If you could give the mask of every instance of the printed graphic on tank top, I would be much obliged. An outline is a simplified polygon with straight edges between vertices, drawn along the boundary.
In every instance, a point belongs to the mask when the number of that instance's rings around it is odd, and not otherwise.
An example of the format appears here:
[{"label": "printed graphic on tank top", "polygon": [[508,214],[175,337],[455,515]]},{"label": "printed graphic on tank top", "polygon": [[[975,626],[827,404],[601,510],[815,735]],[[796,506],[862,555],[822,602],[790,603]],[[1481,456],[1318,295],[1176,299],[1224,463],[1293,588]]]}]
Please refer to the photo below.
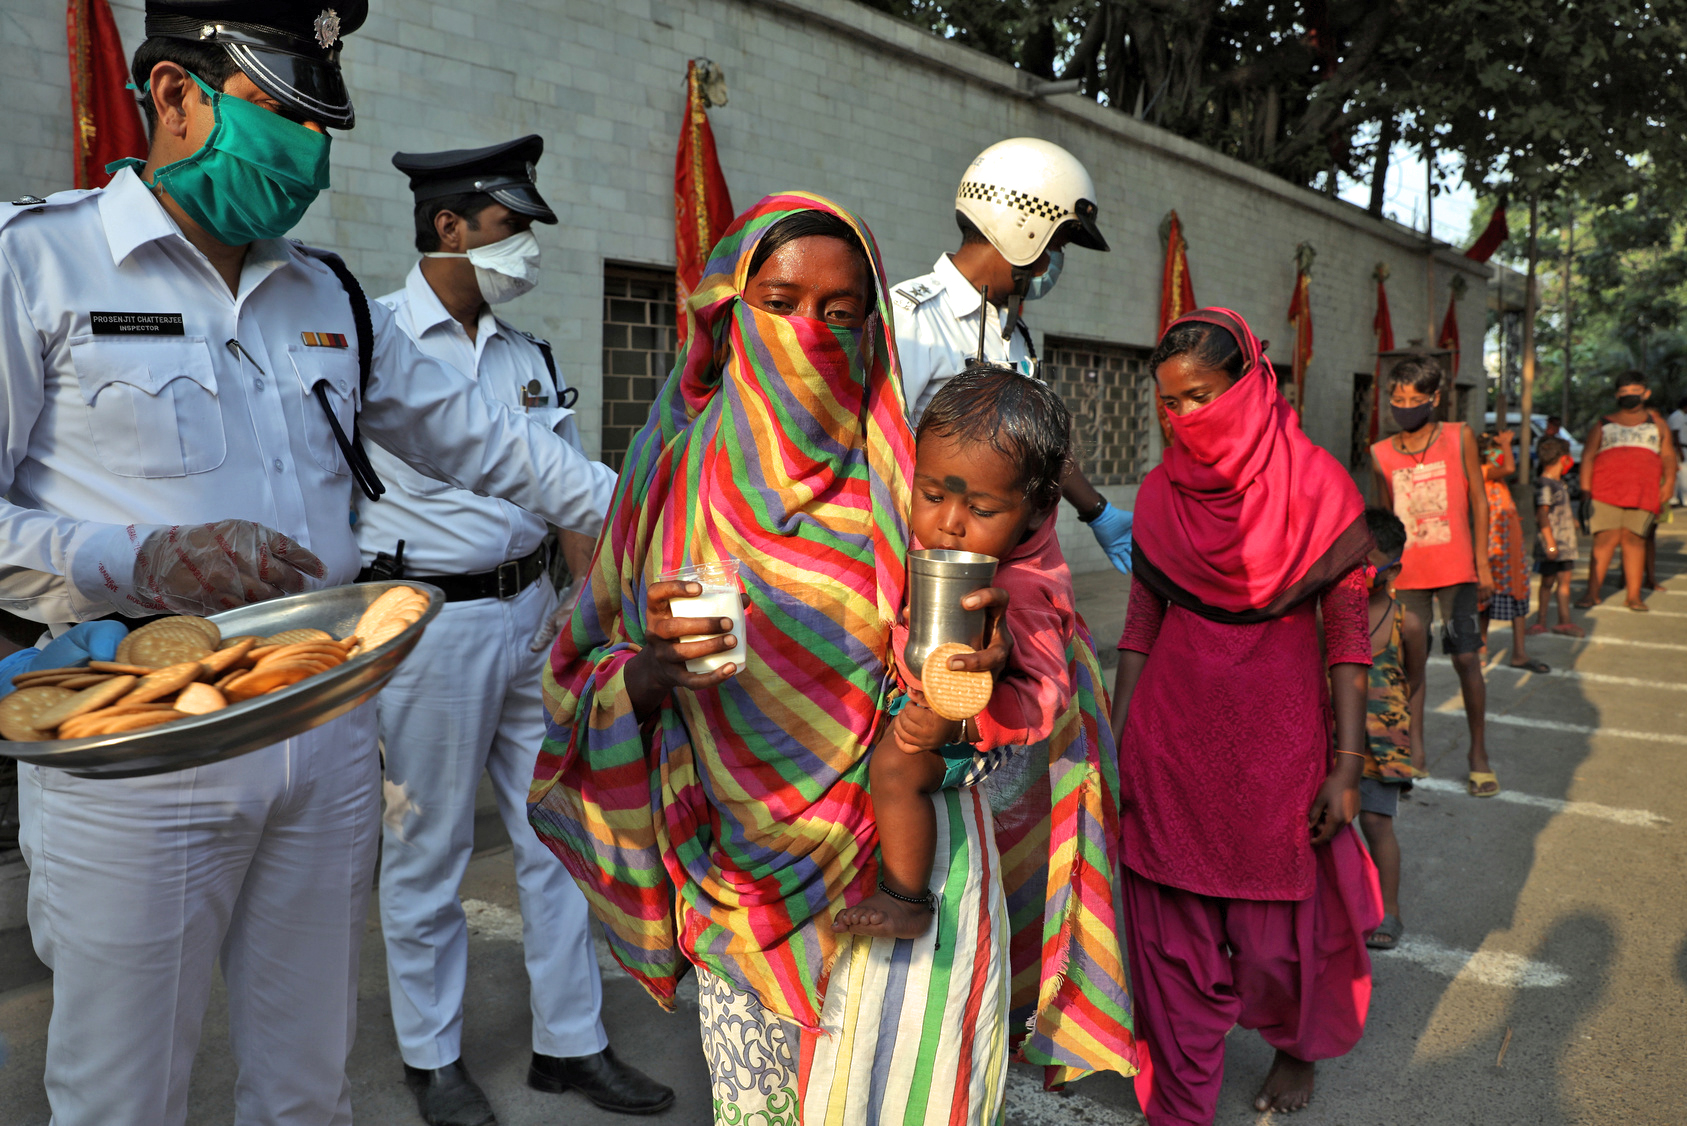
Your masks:
[{"label": "printed graphic on tank top", "polygon": [[1407,547],[1423,547],[1451,543],[1452,531],[1446,461],[1436,462],[1395,468],[1392,474],[1392,487],[1395,498],[1395,511],[1407,528]]}]

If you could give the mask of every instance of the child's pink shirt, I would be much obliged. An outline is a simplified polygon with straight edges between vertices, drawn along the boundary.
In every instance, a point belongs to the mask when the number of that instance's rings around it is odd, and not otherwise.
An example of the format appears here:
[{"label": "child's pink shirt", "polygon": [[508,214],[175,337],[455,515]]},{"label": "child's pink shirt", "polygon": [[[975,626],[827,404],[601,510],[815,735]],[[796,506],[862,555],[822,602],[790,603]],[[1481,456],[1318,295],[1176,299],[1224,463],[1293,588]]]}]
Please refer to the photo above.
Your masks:
[{"label": "child's pink shirt", "polygon": [[[1006,591],[1010,597],[1005,619],[1015,642],[1006,668],[998,680],[989,704],[976,720],[980,752],[1003,746],[1033,745],[1047,738],[1073,698],[1067,653],[1076,628],[1075,596],[1071,576],[1056,535],[1054,513],[1040,528],[1001,560],[991,585]],[[902,655],[908,636],[907,626],[900,620],[893,629],[893,651],[905,685],[919,687],[919,680],[905,664]]]}]

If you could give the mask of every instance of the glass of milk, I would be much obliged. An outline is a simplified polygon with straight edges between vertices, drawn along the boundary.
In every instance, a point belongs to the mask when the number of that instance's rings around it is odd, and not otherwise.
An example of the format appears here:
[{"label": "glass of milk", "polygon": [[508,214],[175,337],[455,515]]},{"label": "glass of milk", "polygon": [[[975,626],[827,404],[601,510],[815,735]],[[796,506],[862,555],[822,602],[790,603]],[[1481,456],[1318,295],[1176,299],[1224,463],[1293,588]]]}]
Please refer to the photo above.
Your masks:
[{"label": "glass of milk", "polygon": [[[678,581],[698,584],[703,589],[698,597],[676,597],[668,603],[674,617],[711,618],[729,618],[732,624],[729,632],[736,638],[736,645],[731,649],[688,660],[686,668],[693,673],[708,674],[731,662],[739,673],[745,668],[747,653],[744,625],[745,619],[737,561],[727,560],[689,566],[662,573],[661,581]],[[695,642],[723,635],[717,633],[681,637],[681,642]]]}]

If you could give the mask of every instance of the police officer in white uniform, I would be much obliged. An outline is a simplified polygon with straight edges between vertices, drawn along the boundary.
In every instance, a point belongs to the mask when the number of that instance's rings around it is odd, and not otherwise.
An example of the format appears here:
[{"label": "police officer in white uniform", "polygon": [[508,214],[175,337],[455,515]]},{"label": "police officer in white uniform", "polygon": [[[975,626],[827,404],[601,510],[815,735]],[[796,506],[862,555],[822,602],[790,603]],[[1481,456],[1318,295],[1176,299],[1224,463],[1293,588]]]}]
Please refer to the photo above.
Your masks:
[{"label": "police officer in white uniform", "polygon": [[[963,241],[956,253],[940,255],[931,273],[893,286],[898,349],[910,422],[916,424],[936,392],[972,359],[1009,364],[1034,375],[1037,364],[1032,335],[1020,315],[1023,302],[1044,297],[1059,278],[1068,244],[1104,252],[1110,250],[1097,225],[1094,184],[1084,166],[1060,146],[1034,138],[1015,138],[990,146],[970,164],[956,192],[955,210]],[[1074,464],[1062,489],[1118,570],[1129,572],[1132,514],[1113,507]]]},{"label": "police officer in white uniform", "polygon": [[[673,1092],[615,1058],[600,1020],[601,987],[584,895],[527,823],[526,799],[546,720],[539,684],[559,598],[547,571],[547,523],[513,504],[440,483],[376,446],[370,459],[389,488],[381,501],[359,504],[358,540],[369,577],[399,569],[445,590],[447,605],[377,701],[389,795],[379,891],[394,1021],[406,1074],[424,1120],[435,1126],[482,1126],[495,1120],[490,1104],[460,1062],[468,935],[458,889],[474,846],[475,794],[482,773],[488,773],[514,850],[532,1014],[530,1085],[542,1090],[578,1089],[600,1107],[637,1114],[658,1112],[673,1102]],[[537,135],[480,149],[393,156],[393,164],[411,178],[420,259],[401,289],[380,299],[419,348],[477,381],[483,393],[579,442],[549,347],[497,318],[490,307],[528,292],[536,282],[540,249],[531,225],[558,221],[533,182],[544,141]],[[571,573],[584,574],[593,541],[563,532]]]},{"label": "police officer in white uniform", "polygon": [[[413,466],[458,486],[502,497],[586,535],[600,528],[614,479],[543,425],[484,396],[464,375],[418,351],[385,307],[368,302],[327,261],[282,237],[327,183],[328,127],[350,128],[354,116],[337,64],[341,38],[365,19],[364,0],[334,10],[291,2],[151,0],[133,71],[154,129],[148,159],[119,171],[109,187],[0,206],[0,403],[8,433],[0,474],[0,606],[63,631],[70,623],[118,614],[207,613],[356,576],[360,557],[349,520],[354,477],[376,489],[353,443],[358,429]],[[170,1126],[186,1120],[189,1077],[218,960],[228,989],[237,1125],[350,1123],[346,1061],[355,1028],[358,962],[381,819],[374,708],[364,707],[303,735],[212,765],[135,779],[82,779],[49,767],[21,769],[22,843],[30,869],[29,921],[37,953],[55,972],[44,1081],[56,1126]]]}]

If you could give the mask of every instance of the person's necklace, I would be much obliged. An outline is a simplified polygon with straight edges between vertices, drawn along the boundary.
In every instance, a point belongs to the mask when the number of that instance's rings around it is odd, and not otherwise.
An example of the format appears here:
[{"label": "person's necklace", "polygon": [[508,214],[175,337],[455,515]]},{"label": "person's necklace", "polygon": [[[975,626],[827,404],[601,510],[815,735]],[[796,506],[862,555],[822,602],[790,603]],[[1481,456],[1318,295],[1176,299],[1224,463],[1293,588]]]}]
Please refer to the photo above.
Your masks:
[{"label": "person's necklace", "polygon": [[1374,644],[1375,635],[1377,631],[1383,624],[1391,619],[1396,604],[1396,600],[1394,596],[1390,596],[1390,600],[1388,606],[1378,622],[1372,625],[1370,629],[1371,638]]},{"label": "person's necklace", "polygon": [[1399,444],[1398,448],[1401,453],[1413,458],[1416,464],[1423,465],[1428,452],[1438,439],[1442,424],[1437,422],[1432,430],[1429,438],[1422,450],[1413,452],[1406,447],[1406,434],[1398,435]]}]

